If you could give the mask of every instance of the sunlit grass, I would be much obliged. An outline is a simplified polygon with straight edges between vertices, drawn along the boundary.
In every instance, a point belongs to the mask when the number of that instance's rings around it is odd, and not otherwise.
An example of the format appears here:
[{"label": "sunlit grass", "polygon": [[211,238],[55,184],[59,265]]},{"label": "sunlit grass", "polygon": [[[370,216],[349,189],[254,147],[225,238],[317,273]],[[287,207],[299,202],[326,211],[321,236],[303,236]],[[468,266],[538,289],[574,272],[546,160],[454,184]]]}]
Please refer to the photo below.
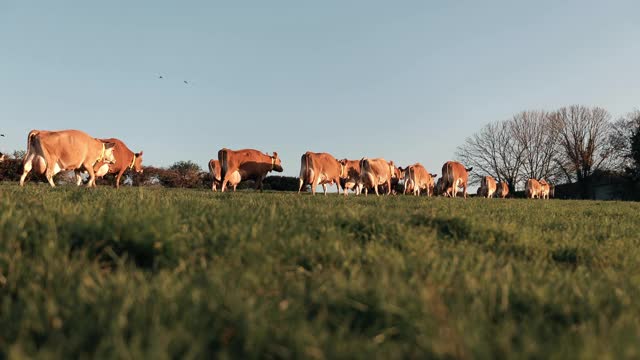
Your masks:
[{"label": "sunlit grass", "polygon": [[558,358],[640,357],[640,204],[625,202],[496,200],[396,197],[312,196],[287,193],[214,193],[210,191],[103,187],[95,189],[0,184],[0,351],[11,357],[120,357],[145,358],[229,356],[236,358],[268,357],[295,358],[519,357]]}]

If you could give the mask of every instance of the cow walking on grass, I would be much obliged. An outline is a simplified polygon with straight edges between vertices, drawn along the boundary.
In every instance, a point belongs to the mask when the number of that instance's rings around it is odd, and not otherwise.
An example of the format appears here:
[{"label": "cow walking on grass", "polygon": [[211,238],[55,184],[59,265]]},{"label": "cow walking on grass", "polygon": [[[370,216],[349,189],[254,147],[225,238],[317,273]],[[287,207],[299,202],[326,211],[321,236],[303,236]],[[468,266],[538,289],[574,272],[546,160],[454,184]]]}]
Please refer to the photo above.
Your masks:
[{"label": "cow walking on grass", "polygon": [[112,152],[116,143],[110,142],[106,143],[94,138],[83,132],[78,130],[49,131],[41,130],[33,130],[28,133],[27,144],[27,152],[23,161],[23,173],[20,179],[20,186],[24,186],[25,179],[31,170],[35,170],[38,174],[45,174],[50,186],[55,187],[53,176],[63,170],[85,169],[89,174],[88,188],[95,186],[95,178],[94,165],[101,162],[112,163],[117,162]]},{"label": "cow walking on grass", "polygon": [[315,195],[317,186],[322,185],[324,191],[324,195],[327,195],[327,185],[333,185],[335,182],[337,189],[339,195],[340,191],[340,178],[343,168],[340,163],[331,154],[325,153],[315,153],[308,151],[301,156],[301,168],[299,178],[299,188],[298,193],[300,193],[304,185],[311,185],[312,194]]},{"label": "cow walking on grass", "polygon": [[282,172],[283,170],[280,159],[275,151],[272,155],[265,154],[257,150],[252,149],[234,150],[223,148],[218,153],[218,158],[221,168],[221,177],[222,181],[221,192],[224,192],[228,183],[232,185],[235,192],[237,185],[243,180],[255,180],[257,189],[263,190],[263,180],[270,171]]},{"label": "cow walking on grass", "polygon": [[456,197],[459,188],[463,190],[463,197],[467,198],[468,177],[468,173],[474,169],[472,168],[465,168],[461,163],[453,161],[447,161],[442,168],[442,176],[439,182],[440,184],[439,193],[451,197]]},{"label": "cow walking on grass", "polygon": [[[102,177],[107,174],[116,174],[115,185],[114,185],[117,189],[119,188],[121,179],[126,170],[132,170],[138,173],[143,173],[142,159],[143,153],[142,151],[135,153],[127,147],[125,143],[118,139],[114,138],[110,138],[108,139],[99,139],[104,143],[114,143],[113,154],[114,158],[118,161],[114,163],[103,161],[99,162],[94,165],[94,171],[97,177]],[[76,170],[75,172],[77,185],[79,186],[82,183],[81,170]]]}]

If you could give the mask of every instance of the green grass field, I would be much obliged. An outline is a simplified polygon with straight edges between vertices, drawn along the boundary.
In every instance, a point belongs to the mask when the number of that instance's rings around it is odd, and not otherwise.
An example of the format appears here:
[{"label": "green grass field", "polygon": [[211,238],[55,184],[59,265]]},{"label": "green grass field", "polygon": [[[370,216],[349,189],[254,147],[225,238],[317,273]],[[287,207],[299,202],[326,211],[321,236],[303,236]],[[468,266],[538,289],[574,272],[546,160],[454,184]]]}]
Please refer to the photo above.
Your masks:
[{"label": "green grass field", "polygon": [[0,188],[0,358],[212,358],[299,358],[322,359],[351,358],[639,358],[640,350],[640,203],[623,202],[455,199],[402,196],[381,197],[301,196],[290,193],[213,193],[209,191],[136,188],[56,188],[30,183],[24,188],[4,182]]}]

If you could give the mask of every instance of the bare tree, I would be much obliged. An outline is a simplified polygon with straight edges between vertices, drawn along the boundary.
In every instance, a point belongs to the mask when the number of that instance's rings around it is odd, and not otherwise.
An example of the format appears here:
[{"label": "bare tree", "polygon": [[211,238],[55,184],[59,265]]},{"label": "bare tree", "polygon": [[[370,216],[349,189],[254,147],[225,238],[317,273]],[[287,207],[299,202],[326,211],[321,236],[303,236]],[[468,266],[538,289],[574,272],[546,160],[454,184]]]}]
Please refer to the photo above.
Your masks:
[{"label": "bare tree", "polygon": [[552,126],[552,122],[548,113],[544,111],[523,111],[514,115],[510,122],[510,131],[516,142],[523,150],[522,169],[521,173],[523,182],[531,178],[555,181],[559,176],[560,172],[558,168],[558,163],[556,158],[557,154],[558,135]]},{"label": "bare tree", "polygon": [[[615,149],[615,157],[612,161],[612,165],[617,169],[623,170],[626,172],[631,173],[640,168],[640,164],[634,155],[634,139],[637,139],[640,128],[640,110],[637,109],[619,118],[619,119],[612,124],[612,131],[609,137],[610,148]],[[636,144],[635,148],[639,147]]]},{"label": "bare tree", "polygon": [[457,158],[467,166],[473,166],[475,171],[471,175],[471,179],[472,183],[478,183],[482,176],[490,175],[498,180],[507,182],[511,191],[513,192],[518,181],[522,163],[524,149],[516,142],[510,132],[510,125],[509,121],[500,121],[488,124],[479,131],[466,139],[464,144],[458,147],[456,154]]},{"label": "bare tree", "polygon": [[553,127],[559,136],[559,145],[566,162],[570,164],[579,182],[587,178],[596,170],[606,169],[610,162],[615,157],[616,151],[608,141],[612,130],[610,120],[611,116],[605,109],[597,107],[590,108],[578,105],[564,107],[552,113],[551,118],[553,122]]}]

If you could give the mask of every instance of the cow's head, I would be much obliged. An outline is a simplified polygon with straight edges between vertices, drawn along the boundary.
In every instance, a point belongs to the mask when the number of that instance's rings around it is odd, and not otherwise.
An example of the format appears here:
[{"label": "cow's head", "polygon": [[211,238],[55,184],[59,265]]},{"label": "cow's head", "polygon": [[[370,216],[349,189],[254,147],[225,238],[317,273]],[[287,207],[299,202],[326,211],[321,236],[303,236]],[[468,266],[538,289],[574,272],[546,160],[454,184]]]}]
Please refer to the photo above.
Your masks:
[{"label": "cow's head", "polygon": [[[398,167],[394,166],[393,169],[394,170],[393,173],[392,177],[394,177],[398,179],[403,179],[405,175],[406,168]],[[393,163],[392,161],[391,163]]]},{"label": "cow's head", "polygon": [[445,185],[443,179],[444,178],[441,178],[437,180],[435,188],[435,194],[438,195],[446,195],[445,192]]},{"label": "cow's head", "polygon": [[108,163],[116,163],[116,160],[113,153],[116,144],[112,142],[108,142],[110,143],[103,143],[103,147],[101,157],[98,161],[102,161]]},{"label": "cow's head", "polygon": [[348,177],[347,161],[348,161],[347,159],[343,159],[338,161],[340,165],[340,178],[342,178],[343,179]]},{"label": "cow's head", "polygon": [[280,158],[278,156],[277,152],[273,152],[273,154],[271,157],[270,155],[271,159],[272,170],[277,172],[281,172],[283,171],[283,167],[282,167]]},{"label": "cow's head", "polygon": [[143,173],[142,159],[143,151],[138,152],[140,153],[134,153],[134,158],[130,166],[130,170],[131,169],[138,173]]}]

